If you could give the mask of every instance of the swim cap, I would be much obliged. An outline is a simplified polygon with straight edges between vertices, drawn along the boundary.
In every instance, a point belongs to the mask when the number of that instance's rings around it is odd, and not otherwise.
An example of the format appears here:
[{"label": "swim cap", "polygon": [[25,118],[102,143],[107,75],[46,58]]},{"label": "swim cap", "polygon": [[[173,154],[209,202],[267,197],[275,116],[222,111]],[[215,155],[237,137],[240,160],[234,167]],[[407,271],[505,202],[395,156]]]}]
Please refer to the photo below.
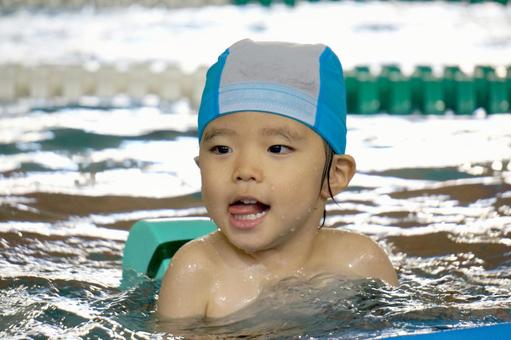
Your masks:
[{"label": "swim cap", "polygon": [[299,121],[312,129],[327,141],[336,154],[344,154],[346,145],[346,95],[342,67],[338,58],[330,48],[321,44],[298,44],[279,42],[256,42],[246,39],[234,44],[219,56],[218,61],[208,69],[198,116],[198,130],[199,142],[208,123],[223,115],[243,111],[258,111],[282,115]]}]

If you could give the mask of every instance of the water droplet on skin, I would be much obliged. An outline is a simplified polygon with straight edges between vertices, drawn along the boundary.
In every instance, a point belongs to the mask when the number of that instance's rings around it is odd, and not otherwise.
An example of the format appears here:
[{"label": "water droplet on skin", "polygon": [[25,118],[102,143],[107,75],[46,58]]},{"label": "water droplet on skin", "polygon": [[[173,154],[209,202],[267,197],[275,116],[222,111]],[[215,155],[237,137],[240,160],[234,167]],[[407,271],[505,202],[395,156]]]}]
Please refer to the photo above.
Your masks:
[{"label": "water droplet on skin", "polygon": [[193,263],[194,264],[189,264],[186,266],[186,270],[191,272],[192,271],[196,271],[198,268],[197,264]]}]

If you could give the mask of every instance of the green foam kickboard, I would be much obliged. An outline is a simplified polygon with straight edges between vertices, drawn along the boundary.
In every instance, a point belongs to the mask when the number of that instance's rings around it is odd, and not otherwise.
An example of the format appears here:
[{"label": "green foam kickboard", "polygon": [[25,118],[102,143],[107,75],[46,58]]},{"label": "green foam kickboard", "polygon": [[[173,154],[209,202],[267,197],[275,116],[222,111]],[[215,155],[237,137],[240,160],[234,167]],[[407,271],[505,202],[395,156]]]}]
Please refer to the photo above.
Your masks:
[{"label": "green foam kickboard", "polygon": [[161,280],[175,252],[184,244],[189,241],[215,231],[217,227],[212,221],[207,218],[170,218],[166,219],[158,219],[142,220],[135,223],[131,229],[125,245],[122,262],[123,276],[123,284],[127,281],[130,272],[139,275],[147,276],[152,279]]}]

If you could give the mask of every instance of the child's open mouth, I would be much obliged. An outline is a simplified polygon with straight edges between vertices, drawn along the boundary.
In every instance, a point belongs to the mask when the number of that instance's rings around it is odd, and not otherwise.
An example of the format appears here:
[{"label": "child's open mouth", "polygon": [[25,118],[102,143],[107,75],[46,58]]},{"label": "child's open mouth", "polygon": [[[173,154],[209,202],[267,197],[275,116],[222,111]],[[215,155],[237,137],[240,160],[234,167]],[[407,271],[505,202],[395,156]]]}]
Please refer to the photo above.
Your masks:
[{"label": "child's open mouth", "polygon": [[240,229],[249,229],[254,227],[260,223],[270,209],[270,206],[255,199],[240,199],[229,205],[228,211],[230,214],[230,221],[233,226]]}]

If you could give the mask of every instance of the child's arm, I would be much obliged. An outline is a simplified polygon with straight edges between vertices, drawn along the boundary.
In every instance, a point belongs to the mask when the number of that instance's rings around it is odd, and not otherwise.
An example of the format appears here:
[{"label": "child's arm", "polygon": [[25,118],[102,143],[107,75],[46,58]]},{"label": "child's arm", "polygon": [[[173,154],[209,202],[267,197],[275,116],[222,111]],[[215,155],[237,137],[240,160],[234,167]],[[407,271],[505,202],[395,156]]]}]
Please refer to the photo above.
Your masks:
[{"label": "child's arm", "polygon": [[157,307],[157,313],[161,319],[171,319],[191,317],[202,317],[206,315],[206,311],[211,281],[211,264],[202,246],[201,242],[192,241],[183,246],[174,256],[162,281]]}]

